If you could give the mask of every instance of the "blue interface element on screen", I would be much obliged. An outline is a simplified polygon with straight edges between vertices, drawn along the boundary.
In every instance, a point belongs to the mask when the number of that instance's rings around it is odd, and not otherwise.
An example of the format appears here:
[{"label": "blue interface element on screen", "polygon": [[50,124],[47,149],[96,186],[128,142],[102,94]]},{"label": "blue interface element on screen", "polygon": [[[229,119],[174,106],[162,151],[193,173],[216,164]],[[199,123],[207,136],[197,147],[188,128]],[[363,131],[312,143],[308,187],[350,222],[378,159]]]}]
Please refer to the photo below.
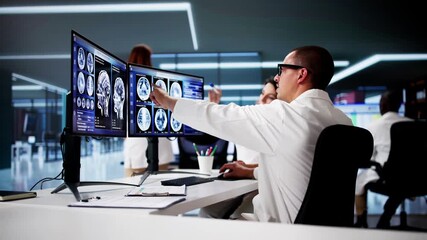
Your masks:
[{"label": "blue interface element on screen", "polygon": [[72,133],[76,135],[104,136],[119,137],[126,137],[127,119],[127,114],[126,109],[127,103],[127,66],[125,62],[86,38],[76,32],[72,31],[71,67],[72,67],[71,75],[72,113]]},{"label": "blue interface element on screen", "polygon": [[204,78],[199,76],[192,75],[170,71],[134,64],[128,64],[129,93],[129,106],[128,137],[148,137],[152,136],[163,137],[173,137],[191,135],[200,135],[203,133],[181,123],[174,118],[172,113],[168,110],[163,109],[157,106],[151,101],[149,97],[154,85],[160,86],[171,96],[181,98],[186,98],[199,100],[203,100],[204,96]]}]

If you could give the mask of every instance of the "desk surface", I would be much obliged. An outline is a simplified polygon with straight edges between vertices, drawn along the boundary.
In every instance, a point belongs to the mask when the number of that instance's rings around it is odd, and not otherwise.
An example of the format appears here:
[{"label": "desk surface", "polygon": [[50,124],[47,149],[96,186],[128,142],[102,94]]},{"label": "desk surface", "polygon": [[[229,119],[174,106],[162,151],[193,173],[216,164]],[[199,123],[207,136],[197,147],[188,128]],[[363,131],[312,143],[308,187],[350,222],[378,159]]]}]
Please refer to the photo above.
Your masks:
[{"label": "desk surface", "polygon": [[[59,239],[64,240],[87,239],[147,239],[151,240],[162,239],[202,239],[206,240],[215,239],[261,239],[267,237],[271,239],[323,239],[327,240],[342,239],[351,239],[423,240],[427,239],[427,233],[392,231],[368,229],[344,228],[272,223],[264,223],[234,220],[205,219],[194,217],[158,216],[162,215],[176,215],[236,196],[256,189],[257,183],[253,180],[241,180],[237,181],[216,181],[188,187],[187,200],[163,210],[96,208],[71,208],[66,206],[71,202],[75,201],[73,194],[67,190],[54,194],[49,193],[53,189],[39,190],[37,198],[6,202],[0,202],[0,239]],[[105,194],[123,194],[129,191],[130,187],[107,185],[103,186],[92,186],[79,189],[82,194],[95,194],[101,196]],[[159,184],[160,179],[183,177],[182,173],[170,175],[160,174],[151,177],[146,180],[146,184]],[[134,183],[139,182],[139,177],[122,179],[123,182]]]},{"label": "desk surface", "polygon": [[[164,215],[178,215],[183,214],[189,211],[203,207],[253,191],[257,189],[257,180],[239,180],[237,181],[216,181],[190,186],[187,187],[187,195],[185,201],[175,204],[167,208],[158,210],[156,209],[111,209],[111,211],[121,211],[128,212]],[[55,194],[51,194],[52,189],[37,190],[38,197],[34,198],[21,200],[12,202],[18,204],[48,206],[52,207],[67,208],[68,204],[76,201],[73,194],[67,189]],[[79,187],[80,194],[85,197],[92,196],[99,196],[124,195],[129,192],[132,186],[110,185],[97,185],[95,186],[87,186]],[[193,175],[189,174],[168,173],[164,174],[151,175],[145,180],[144,185],[160,185],[161,180],[183,177]],[[139,175],[134,177],[119,179],[113,181],[137,184],[140,179]],[[101,211],[92,208],[86,211]]]},{"label": "desk surface", "polygon": [[19,204],[15,203],[7,204],[0,203],[0,229],[1,239],[30,239],[34,240],[47,239],[73,240],[80,239],[147,239],[151,240],[164,239],[208,240],[215,239],[265,239],[296,239],[303,240],[307,239],[342,240],[378,239],[397,240],[423,240],[427,239],[427,234],[422,233],[349,228],[327,227],[272,223],[265,223],[233,220],[204,219],[193,217],[180,217],[137,214],[126,214],[129,212],[122,212],[118,214],[114,211],[86,211],[82,208],[60,208],[48,206],[39,206],[27,204]]}]

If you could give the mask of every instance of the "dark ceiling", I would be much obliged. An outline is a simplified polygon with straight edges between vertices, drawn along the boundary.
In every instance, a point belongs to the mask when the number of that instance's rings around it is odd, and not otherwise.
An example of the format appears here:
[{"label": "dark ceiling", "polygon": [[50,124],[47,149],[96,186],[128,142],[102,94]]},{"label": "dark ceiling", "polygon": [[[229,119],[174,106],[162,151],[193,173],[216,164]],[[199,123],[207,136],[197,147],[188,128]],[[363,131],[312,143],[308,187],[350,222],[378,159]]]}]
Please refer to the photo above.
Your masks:
[{"label": "dark ceiling", "polygon": [[[333,0],[300,0],[296,1],[280,0],[190,0],[193,15],[198,46],[196,51],[191,36],[187,12],[177,12],[88,13],[44,14],[0,14],[0,71],[16,73],[64,88],[69,88],[69,58],[21,60],[18,56],[29,55],[50,55],[54,54],[67,55],[70,51],[70,31],[73,29],[96,42],[123,59],[127,59],[130,49],[137,43],[146,43],[152,47],[155,53],[204,52],[226,52],[255,51],[261,53],[263,61],[282,61],[284,56],[293,48],[304,45],[320,45],[330,50],[335,60],[346,60],[350,62],[349,67],[375,54],[398,54],[427,53],[425,7],[421,7],[421,1]],[[427,60],[399,61],[379,62],[330,86],[334,89],[354,89],[361,86],[400,86],[409,80],[427,77]],[[41,0],[37,1],[27,0],[21,1],[1,0],[0,7],[25,6],[46,6],[78,4],[121,4],[124,2],[108,0],[75,1]],[[161,3],[162,1],[131,1],[125,3]],[[266,68],[263,75],[271,75],[275,70]],[[235,83],[244,83],[243,77]],[[337,73],[345,68],[336,68]]]}]

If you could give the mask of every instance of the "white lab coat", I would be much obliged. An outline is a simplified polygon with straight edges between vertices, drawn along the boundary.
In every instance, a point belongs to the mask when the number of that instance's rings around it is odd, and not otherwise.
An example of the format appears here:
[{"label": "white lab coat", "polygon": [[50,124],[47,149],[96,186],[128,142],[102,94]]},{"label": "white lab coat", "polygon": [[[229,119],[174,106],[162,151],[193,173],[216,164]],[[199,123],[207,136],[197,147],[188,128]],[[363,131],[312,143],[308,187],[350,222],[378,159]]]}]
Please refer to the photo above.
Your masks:
[{"label": "white lab coat", "polygon": [[[391,141],[390,136],[390,131],[392,124],[402,121],[412,121],[412,119],[405,117],[401,116],[395,112],[387,112],[378,119],[370,124],[367,128],[373,136],[374,141],[374,145],[373,154],[371,160],[379,163],[383,166],[388,159],[390,148]],[[359,171],[356,181],[356,185],[355,192],[356,195],[361,195],[365,193],[365,185],[370,182],[376,181],[380,178],[377,173],[374,169],[364,169]]]},{"label": "white lab coat", "polygon": [[253,200],[255,216],[261,221],[292,223],[295,219],[305,194],[308,185],[316,142],[321,131],[329,125],[338,124],[352,125],[351,120],[341,111],[334,107],[327,93],[321,90],[313,89],[305,92],[289,104],[280,100],[275,100],[271,104],[247,106],[238,106],[234,104],[219,105],[205,101],[196,101],[185,99],[178,99],[174,109],[174,115],[177,120],[194,128],[218,137],[254,150],[261,153],[258,170],[253,173],[257,175],[259,193]]},{"label": "white lab coat", "polygon": [[251,149],[249,149],[243,146],[239,145],[236,144],[237,160],[241,160],[245,162],[247,164],[258,164],[259,162],[260,157],[261,154]]}]

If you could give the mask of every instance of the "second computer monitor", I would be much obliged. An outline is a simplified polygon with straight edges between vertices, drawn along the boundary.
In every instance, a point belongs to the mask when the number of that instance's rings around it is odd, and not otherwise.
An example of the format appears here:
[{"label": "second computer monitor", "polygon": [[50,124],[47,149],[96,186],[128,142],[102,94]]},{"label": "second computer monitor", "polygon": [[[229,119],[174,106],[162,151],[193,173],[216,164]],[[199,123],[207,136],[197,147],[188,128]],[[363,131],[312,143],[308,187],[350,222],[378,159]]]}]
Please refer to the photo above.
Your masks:
[{"label": "second computer monitor", "polygon": [[145,66],[133,64],[128,64],[129,96],[128,137],[148,137],[152,136],[165,137],[193,135],[201,135],[201,132],[183,124],[176,120],[171,112],[155,105],[149,97],[154,85],[160,86],[170,95],[174,97],[201,100],[204,98],[204,77],[163,70]]}]

